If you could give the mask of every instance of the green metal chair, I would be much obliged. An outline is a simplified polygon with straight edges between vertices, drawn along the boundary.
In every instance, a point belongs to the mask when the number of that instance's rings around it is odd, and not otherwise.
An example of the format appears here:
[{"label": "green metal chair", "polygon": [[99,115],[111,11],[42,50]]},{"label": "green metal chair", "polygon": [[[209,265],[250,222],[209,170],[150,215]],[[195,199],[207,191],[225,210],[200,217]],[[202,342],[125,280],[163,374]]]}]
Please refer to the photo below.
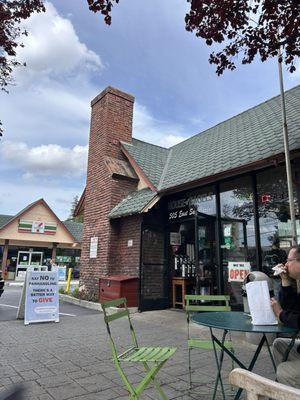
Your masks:
[{"label": "green metal chair", "polygon": [[[206,340],[198,338],[192,338],[190,335],[190,325],[191,317],[192,313],[198,312],[223,311],[231,311],[231,308],[229,304],[230,296],[222,295],[185,295],[185,308],[187,317],[188,351],[189,375],[189,388],[192,389],[192,378],[191,355],[191,351],[196,348],[200,349],[211,350],[215,350],[215,349],[211,340]],[[224,346],[233,351],[233,344],[231,340],[224,341]],[[216,305],[206,304],[214,302],[223,303],[223,305]],[[219,376],[215,384],[214,393],[216,392],[219,378]],[[222,356],[221,363],[223,360],[223,356]]]},{"label": "green metal chair", "polygon": [[[151,382],[153,383],[157,391],[163,400],[167,400],[167,397],[159,384],[154,377],[171,356],[175,353],[177,349],[173,347],[138,347],[136,336],[130,319],[129,311],[128,311],[125,298],[120,298],[115,300],[109,301],[102,304],[102,308],[104,313],[104,320],[106,325],[115,366],[123,382],[130,394],[129,399],[139,399],[141,394],[149,384]],[[118,355],[115,344],[112,337],[110,327],[110,323],[123,317],[127,317],[128,319],[133,346],[128,349],[123,353]],[[146,375],[136,387],[135,387],[130,383],[121,366],[121,363],[142,363],[146,371]],[[107,309],[111,307],[117,307],[120,306],[124,306],[125,307],[111,314],[108,314]]]}]

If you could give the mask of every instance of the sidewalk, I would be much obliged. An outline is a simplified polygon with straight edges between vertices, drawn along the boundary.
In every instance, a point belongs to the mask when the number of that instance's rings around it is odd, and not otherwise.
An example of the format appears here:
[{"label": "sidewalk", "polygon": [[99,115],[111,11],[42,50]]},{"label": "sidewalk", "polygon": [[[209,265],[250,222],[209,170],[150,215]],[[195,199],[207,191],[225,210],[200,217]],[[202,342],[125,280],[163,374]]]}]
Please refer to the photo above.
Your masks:
[{"label": "sidewalk", "polygon": [[[0,351],[0,389],[9,387],[12,383],[25,382],[27,386],[26,398],[33,400],[93,400],[128,399],[127,394],[113,365],[102,313],[90,315],[84,315],[79,318],[65,318],[58,323],[34,324],[25,327],[22,321],[1,322]],[[192,399],[205,400],[209,399],[216,374],[216,370],[213,352],[200,350],[193,353],[193,374],[196,381],[202,384],[192,392],[187,391],[188,378],[186,340],[186,318],[183,312],[168,310],[133,314],[132,319],[140,345],[176,346],[178,350],[174,357],[168,361],[157,376],[169,399]],[[248,363],[256,348],[245,342],[243,334],[234,334],[235,351],[244,362]],[[129,346],[129,332],[125,321],[120,320],[113,323],[113,331],[120,345],[118,352]],[[267,377],[274,378],[274,374],[267,350],[263,349],[255,371]],[[144,376],[142,367],[127,365],[126,371],[132,382],[137,383]],[[208,330],[195,325],[192,329],[194,334],[205,338],[209,337]],[[143,399],[159,399],[151,387],[144,394]],[[231,362],[226,357],[224,372],[224,380],[232,368]],[[229,386],[226,391],[230,393]]]}]

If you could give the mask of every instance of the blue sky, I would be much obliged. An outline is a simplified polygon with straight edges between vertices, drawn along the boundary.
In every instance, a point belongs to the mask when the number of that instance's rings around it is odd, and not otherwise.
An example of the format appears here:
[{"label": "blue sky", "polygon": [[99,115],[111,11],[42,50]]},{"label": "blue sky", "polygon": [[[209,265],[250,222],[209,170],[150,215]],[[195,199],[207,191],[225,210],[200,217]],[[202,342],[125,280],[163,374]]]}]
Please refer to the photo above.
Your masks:
[{"label": "blue sky", "polygon": [[[213,67],[207,62],[210,49],[201,40],[185,30],[184,17],[189,5],[185,0],[173,0],[169,2],[158,0],[122,0],[112,11],[112,26],[106,26],[101,15],[95,15],[89,11],[85,1],[73,0],[54,0],[47,3],[47,13],[34,16],[24,24],[30,35],[24,39],[25,47],[19,51],[19,58],[27,62],[27,67],[18,69],[15,73],[15,85],[10,88],[10,94],[0,93],[0,115],[6,131],[0,145],[0,170],[2,179],[0,189],[0,214],[14,214],[31,202],[43,197],[61,218],[67,218],[74,194],[80,195],[85,185],[86,163],[90,113],[90,100],[109,84],[136,96],[133,136],[167,147],[201,131],[279,93],[277,64],[275,59],[264,64],[258,61],[249,66],[238,66],[237,70],[218,77]],[[285,72],[285,84],[286,90],[300,83],[300,71],[292,75]]]}]

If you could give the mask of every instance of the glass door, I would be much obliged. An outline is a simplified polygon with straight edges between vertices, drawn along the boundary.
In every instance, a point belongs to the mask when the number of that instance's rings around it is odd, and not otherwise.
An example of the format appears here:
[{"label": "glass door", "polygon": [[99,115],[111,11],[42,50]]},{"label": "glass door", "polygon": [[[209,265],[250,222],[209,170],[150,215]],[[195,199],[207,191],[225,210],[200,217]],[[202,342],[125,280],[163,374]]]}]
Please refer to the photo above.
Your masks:
[{"label": "glass door", "polygon": [[[221,244],[224,275],[225,293],[231,295],[231,305],[234,307],[241,307],[243,303],[242,292],[242,282],[247,273],[247,264],[249,264],[250,266],[247,241],[247,221],[243,220],[224,218],[221,223]],[[237,269],[230,268],[230,265],[236,265]]]},{"label": "glass door", "polygon": [[42,264],[43,257],[43,253],[41,252],[31,252],[30,255],[30,265],[33,266],[41,266]]},{"label": "glass door", "polygon": [[202,294],[218,294],[218,270],[216,258],[216,218],[202,213],[198,213],[197,221],[198,259],[197,284],[197,293]]},{"label": "glass door", "polygon": [[31,266],[40,266],[42,265],[43,257],[43,252],[23,251],[19,251],[18,254],[17,263],[16,280],[20,280],[21,281],[25,279],[26,272],[28,267]]},{"label": "glass door", "polygon": [[18,252],[17,263],[16,276],[16,280],[24,280],[25,278],[26,271],[28,267],[30,264],[30,252],[28,251],[20,251]]}]

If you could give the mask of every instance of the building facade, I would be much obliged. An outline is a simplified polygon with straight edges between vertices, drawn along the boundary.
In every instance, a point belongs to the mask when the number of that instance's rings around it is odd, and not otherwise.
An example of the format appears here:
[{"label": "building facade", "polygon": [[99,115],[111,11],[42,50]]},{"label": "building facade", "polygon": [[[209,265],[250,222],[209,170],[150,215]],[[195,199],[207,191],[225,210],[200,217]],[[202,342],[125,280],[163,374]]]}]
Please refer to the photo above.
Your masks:
[{"label": "building facade", "polygon": [[[187,293],[229,293],[233,304],[239,305],[241,301],[241,284],[230,275],[232,268],[236,270],[267,270],[270,265],[270,252],[274,247],[287,251],[291,243],[289,209],[279,95],[168,149],[132,138],[133,97],[109,86],[92,101],[92,109],[87,179],[86,187],[76,212],[84,214],[81,281],[90,291],[98,291],[99,276],[126,274],[139,277],[139,309],[145,310],[172,306],[178,294],[176,282],[185,285]],[[299,212],[300,188],[300,85],[286,92],[287,111],[298,231],[300,236]]]},{"label": "building facade", "polygon": [[13,216],[9,215],[0,215],[0,256],[2,268],[2,275],[5,279],[14,280],[24,280],[27,268],[30,266],[37,266],[46,265],[52,259],[59,265],[74,267],[80,265],[80,260],[82,229],[82,224],[71,221],[61,221],[43,199],[40,199],[29,205],[17,214]]}]

